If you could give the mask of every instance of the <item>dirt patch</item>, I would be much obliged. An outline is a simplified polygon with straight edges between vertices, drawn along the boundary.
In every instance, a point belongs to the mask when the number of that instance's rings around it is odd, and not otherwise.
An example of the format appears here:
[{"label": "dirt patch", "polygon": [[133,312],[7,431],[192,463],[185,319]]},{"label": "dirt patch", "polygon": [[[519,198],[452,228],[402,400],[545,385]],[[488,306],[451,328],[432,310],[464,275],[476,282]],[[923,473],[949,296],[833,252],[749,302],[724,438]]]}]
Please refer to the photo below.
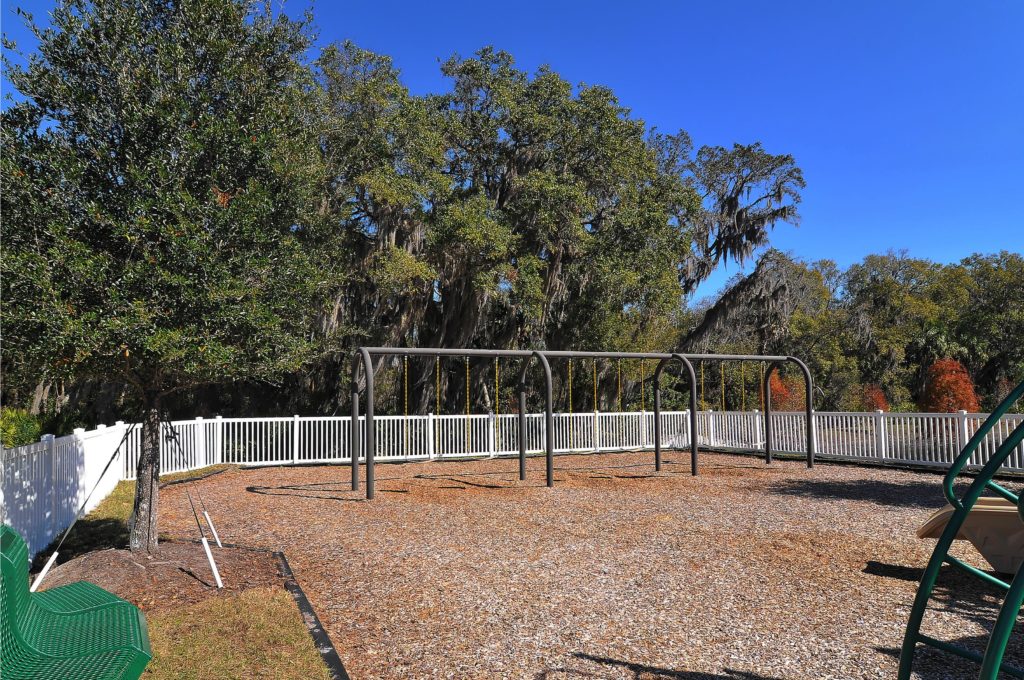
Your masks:
[{"label": "dirt patch", "polygon": [[82,580],[90,581],[147,611],[159,611],[194,604],[213,597],[226,597],[254,588],[283,588],[283,578],[274,555],[266,552],[213,546],[212,551],[225,587],[219,590],[215,587],[211,569],[201,545],[188,542],[173,542],[163,541],[155,554],[144,556],[133,555],[130,551],[112,549],[96,551],[54,567],[44,580],[42,590]]}]

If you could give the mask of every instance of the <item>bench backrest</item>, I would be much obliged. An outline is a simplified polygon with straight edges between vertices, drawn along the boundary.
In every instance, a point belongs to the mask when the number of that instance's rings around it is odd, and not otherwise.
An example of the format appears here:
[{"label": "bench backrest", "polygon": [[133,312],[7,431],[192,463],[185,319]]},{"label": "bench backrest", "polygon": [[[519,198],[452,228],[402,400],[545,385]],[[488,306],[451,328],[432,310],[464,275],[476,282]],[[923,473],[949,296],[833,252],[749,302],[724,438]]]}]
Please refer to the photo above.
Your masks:
[{"label": "bench backrest", "polygon": [[0,655],[20,646],[20,636],[17,629],[20,613],[29,607],[28,561],[27,546],[19,534],[7,525],[0,525]]},{"label": "bench backrest", "polygon": [[7,594],[13,604],[20,609],[28,604],[29,589],[28,580],[28,553],[26,543],[16,531],[6,525],[0,525],[0,569]]}]

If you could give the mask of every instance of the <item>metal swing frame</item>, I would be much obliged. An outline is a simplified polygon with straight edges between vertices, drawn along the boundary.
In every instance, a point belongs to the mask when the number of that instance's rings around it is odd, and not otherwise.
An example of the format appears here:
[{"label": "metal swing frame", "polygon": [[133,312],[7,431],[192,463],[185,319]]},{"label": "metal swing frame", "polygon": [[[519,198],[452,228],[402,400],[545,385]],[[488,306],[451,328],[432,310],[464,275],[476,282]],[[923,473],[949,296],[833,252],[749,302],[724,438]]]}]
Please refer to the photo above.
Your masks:
[{"label": "metal swing frame", "polygon": [[[806,445],[806,466],[813,467],[815,453],[813,415],[813,380],[807,365],[797,357],[781,355],[751,355],[524,350],[467,349],[390,347],[359,347],[353,357],[351,367],[351,428],[350,432],[351,488],[357,492],[360,488],[359,458],[365,458],[366,472],[366,499],[373,499],[375,494],[375,479],[374,374],[373,357],[388,356],[508,358],[523,359],[518,378],[518,405],[519,479],[526,480],[526,401],[528,372],[535,359],[544,373],[544,417],[546,486],[554,487],[554,430],[552,377],[550,359],[624,359],[653,360],[659,362],[651,379],[654,392],[654,459],[656,472],[662,469],[661,402],[660,378],[668,364],[677,361],[686,369],[689,380],[691,402],[690,415],[691,475],[698,475],[697,400],[697,384],[692,361],[766,362],[770,364],[763,382],[765,439],[765,463],[770,464],[773,459],[771,444],[771,403],[770,378],[785,362],[794,363],[803,374],[805,383]],[[359,432],[360,402],[361,394],[367,399],[363,437]],[[361,390],[359,385],[360,371],[365,378],[365,385]]]}]

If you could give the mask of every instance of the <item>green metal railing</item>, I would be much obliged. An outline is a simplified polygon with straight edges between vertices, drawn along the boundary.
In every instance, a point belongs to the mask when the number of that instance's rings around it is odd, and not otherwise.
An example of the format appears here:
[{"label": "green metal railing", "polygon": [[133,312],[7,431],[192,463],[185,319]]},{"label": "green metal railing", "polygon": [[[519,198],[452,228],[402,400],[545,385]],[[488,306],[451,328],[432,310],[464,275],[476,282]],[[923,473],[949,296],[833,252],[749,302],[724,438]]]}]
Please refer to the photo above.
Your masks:
[{"label": "green metal railing", "polygon": [[[1018,511],[1024,519],[1024,507],[1017,495],[995,482],[993,478],[1007,458],[1024,439],[1024,424],[1017,426],[1001,444],[979,473],[962,498],[956,496],[953,486],[957,477],[969,463],[972,455],[1000,419],[1024,394],[1023,381],[998,406],[973,435],[945,475],[943,486],[944,494],[954,511],[935,547],[919,586],[906,630],[901,652],[898,680],[910,679],[918,642],[981,664],[980,680],[995,680],[1000,672],[1024,679],[1024,669],[1001,666],[1008,640],[1024,601],[1024,569],[1020,569],[1011,584],[972,566],[949,554],[949,550],[974,505],[987,489],[1018,506]],[[1007,592],[984,655],[920,633],[921,624],[943,563],[948,564]]]}]

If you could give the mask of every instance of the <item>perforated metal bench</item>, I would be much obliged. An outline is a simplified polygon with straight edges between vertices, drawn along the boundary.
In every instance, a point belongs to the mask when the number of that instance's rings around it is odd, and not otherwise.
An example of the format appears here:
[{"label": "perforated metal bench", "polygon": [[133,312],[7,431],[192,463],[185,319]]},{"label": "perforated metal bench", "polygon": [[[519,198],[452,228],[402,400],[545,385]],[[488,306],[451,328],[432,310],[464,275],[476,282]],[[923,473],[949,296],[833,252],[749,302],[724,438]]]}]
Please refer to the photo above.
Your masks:
[{"label": "perforated metal bench", "polygon": [[138,678],[152,657],[144,617],[135,606],[92,584],[84,581],[36,593],[29,593],[27,547],[17,532],[4,525],[0,527],[0,676],[6,680],[37,678],[113,679],[124,680]]}]

